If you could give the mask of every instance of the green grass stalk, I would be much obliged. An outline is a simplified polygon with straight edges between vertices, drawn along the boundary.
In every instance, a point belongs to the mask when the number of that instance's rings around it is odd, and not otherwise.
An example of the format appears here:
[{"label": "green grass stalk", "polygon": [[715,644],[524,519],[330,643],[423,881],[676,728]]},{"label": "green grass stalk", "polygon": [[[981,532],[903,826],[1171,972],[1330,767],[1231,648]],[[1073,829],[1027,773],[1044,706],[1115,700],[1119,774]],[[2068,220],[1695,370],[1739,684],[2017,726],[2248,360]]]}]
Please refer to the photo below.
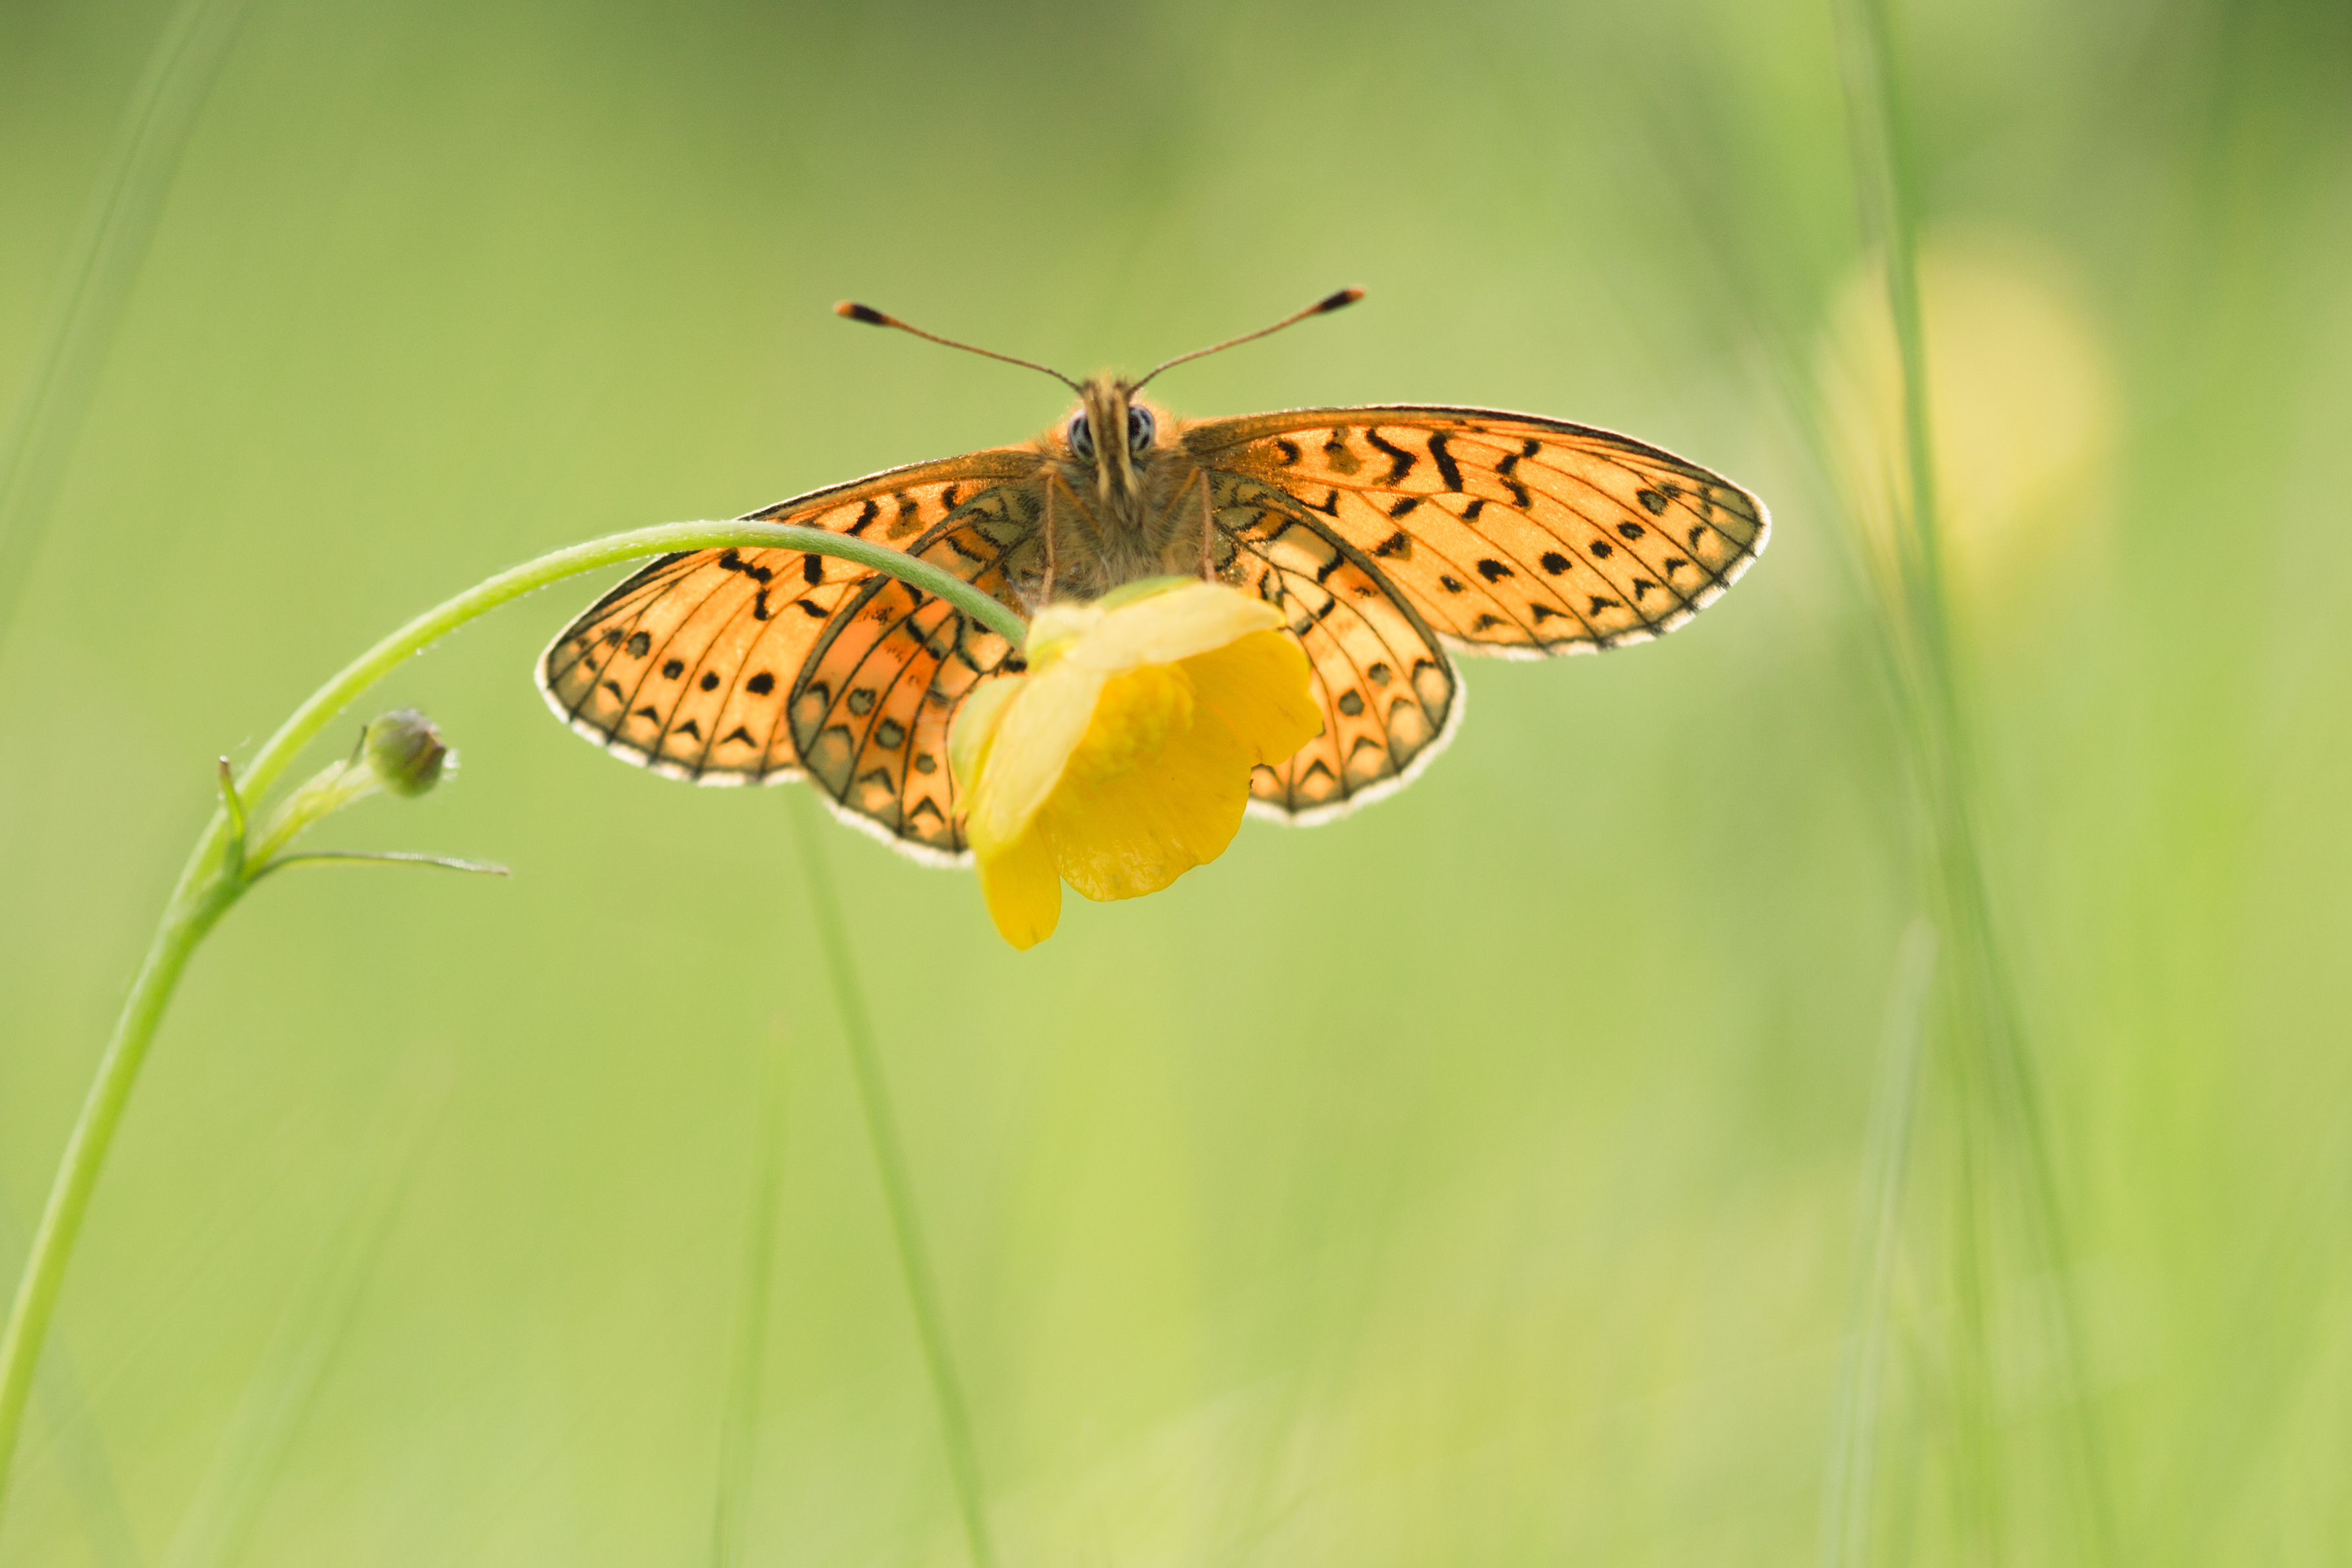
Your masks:
[{"label": "green grass stalk", "polygon": [[734,1568],[744,1560],[772,1283],[774,1233],[782,1169],[785,1099],[785,1061],[783,1029],[781,1019],[772,1029],[760,1064],[761,1088],[746,1214],[743,1264],[738,1290],[736,1334],[730,1355],[717,1467],[712,1555],[713,1568]]},{"label": "green grass stalk", "polygon": [[446,1087],[442,1082],[396,1105],[377,1136],[334,1229],[269,1343],[162,1559],[162,1568],[226,1568],[244,1558],[272,1489],[340,1354],[387,1242]]},{"label": "green grass stalk", "polygon": [[1832,1410],[1820,1542],[1821,1568],[1855,1568],[1869,1559],[1881,1375],[1885,1358],[1904,1198],[1910,1167],[1927,1002],[1935,967],[1936,929],[1922,916],[1908,928],[1899,946],[1885,1021],[1877,1084],[1865,1138],[1856,1225],[1856,1246]]},{"label": "green grass stalk", "polygon": [[[82,1523],[85,1543],[94,1568],[141,1568],[145,1560],[123,1500],[120,1480],[101,1437],[91,1419],[89,1395],[65,1343],[52,1343],[37,1371],[33,1400],[47,1420],[54,1448]],[[14,1255],[22,1238],[14,1207],[0,1207],[0,1253]]]},{"label": "green grass stalk", "polygon": [[0,442],[0,643],[6,634],[105,361],[191,133],[243,18],[247,0],[184,0],[169,18],[124,110],[92,204],[74,242],[20,401]]},{"label": "green grass stalk", "polygon": [[1900,371],[1905,484],[1893,515],[1891,582],[1881,599],[1909,755],[1924,808],[1924,881],[1950,953],[1943,1005],[1960,1167],[1955,1189],[1954,1268],[1962,1326],[1955,1402],[1960,1413],[1961,1515],[1973,1525],[1979,1554],[1996,1561],[2004,1555],[1999,1462],[1990,1404],[1989,1187],[1997,1159],[2013,1150],[2022,1156],[2023,1218],[2033,1270],[2052,1284],[2056,1348],[2074,1434],[2085,1561],[2112,1563],[2118,1558],[2101,1437],[2082,1383],[2080,1320],[2066,1270],[2067,1250],[2053,1160],[2014,983],[1993,909],[1972,750],[1945,580],[1918,256],[1918,204],[1885,0],[1839,0],[1834,9],[1864,235],[1880,248]]},{"label": "green grass stalk", "polygon": [[814,800],[803,794],[790,805],[814,917],[829,969],[915,1322],[934,1392],[949,1467],[974,1568],[993,1568],[995,1558],[987,1521],[976,1448],[963,1393],[927,1257],[912,1186],[870,1020],[847,946],[845,923],[825,855]]},{"label": "green grass stalk", "polygon": [[[266,868],[231,862],[231,846],[243,844],[226,804],[215,811],[182,873],[130,992],[59,1163],[0,1342],[0,1517],[5,1517],[5,1487],[41,1347],[86,1211],[132,1088],[181,974],[198,944]],[[311,695],[264,745],[235,785],[248,808],[253,808],[309,742],[373,684],[447,632],[537,589],[583,573],[667,551],[726,547],[782,548],[842,558],[893,575],[945,601],[1019,644],[1026,628],[1015,613],[948,572],[886,546],[810,528],[737,521],[677,523],[641,528],[554,551],[491,578],[416,617],[378,643]]]}]

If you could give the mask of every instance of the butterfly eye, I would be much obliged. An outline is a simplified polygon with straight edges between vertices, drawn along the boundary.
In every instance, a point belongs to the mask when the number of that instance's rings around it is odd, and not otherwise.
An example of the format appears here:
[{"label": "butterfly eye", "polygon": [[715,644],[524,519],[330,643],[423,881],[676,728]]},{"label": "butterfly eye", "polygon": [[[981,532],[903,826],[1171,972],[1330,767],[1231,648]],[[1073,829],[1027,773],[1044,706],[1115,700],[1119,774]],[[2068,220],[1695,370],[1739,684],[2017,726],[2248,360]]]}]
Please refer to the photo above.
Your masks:
[{"label": "butterfly eye", "polygon": [[1131,453],[1139,457],[1152,445],[1155,431],[1155,421],[1150,411],[1140,407],[1131,407],[1129,415],[1129,437]]},{"label": "butterfly eye", "polygon": [[1082,411],[1073,416],[1067,429],[1067,439],[1074,455],[1082,460],[1092,460],[1095,455],[1094,438],[1087,414]]}]

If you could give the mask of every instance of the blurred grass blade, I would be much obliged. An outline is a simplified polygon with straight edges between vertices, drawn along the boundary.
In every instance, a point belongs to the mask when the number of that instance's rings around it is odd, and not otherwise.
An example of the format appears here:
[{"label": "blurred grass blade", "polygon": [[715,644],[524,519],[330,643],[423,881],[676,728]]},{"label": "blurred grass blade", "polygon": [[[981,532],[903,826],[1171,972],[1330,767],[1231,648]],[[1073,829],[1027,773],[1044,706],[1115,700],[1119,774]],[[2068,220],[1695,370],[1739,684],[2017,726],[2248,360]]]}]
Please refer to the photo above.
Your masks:
[{"label": "blurred grass blade", "polygon": [[102,1568],[135,1568],[146,1561],[124,1502],[120,1481],[104,1440],[91,1418],[86,1392],[65,1345],[54,1344],[36,1376],[38,1405],[47,1417],[93,1561]]},{"label": "blurred grass blade", "polygon": [[781,1180],[786,1083],[784,1025],[780,1019],[772,1025],[760,1063],[761,1086],[747,1205],[744,1257],[738,1290],[736,1334],[730,1363],[719,1453],[712,1551],[713,1568],[733,1568],[743,1561],[748,1531],[772,1269],[773,1236]]},{"label": "blurred grass blade", "polygon": [[[100,1568],[136,1568],[145,1561],[124,1505],[119,1479],[103,1440],[92,1423],[88,1397],[61,1332],[36,1373],[36,1406],[45,1416],[57,1459],[64,1469],[92,1561]],[[26,1237],[12,1206],[0,1203],[0,1255],[19,1256]]]},{"label": "blurred grass blade", "polygon": [[1935,965],[1936,928],[1926,917],[1916,917],[1900,942],[1887,1007],[1876,1085],[1864,1142],[1856,1218],[1856,1239],[1845,1331],[1842,1342],[1824,1485],[1820,1557],[1822,1568],[1845,1568],[1868,1562],[1879,1399],[1903,1203],[1909,1173],[1927,1007]]},{"label": "blurred grass blade", "polygon": [[2308,1398],[2343,1330],[2341,1260],[2352,1255],[2352,1094],[2339,1088],[2326,1124],[2328,1129],[2287,1201],[2272,1216],[2254,1265],[2231,1282],[2231,1296],[2210,1331],[2211,1350],[2195,1361],[2200,1385],[2187,1418],[2176,1423],[2162,1482],[2149,1490],[2155,1504],[2134,1522],[2132,1563],[2196,1564],[2227,1560],[2233,1554],[2213,1543],[2280,1466],[2279,1435],[2290,1431],[2296,1405]]},{"label": "blurred grass blade", "polygon": [[2075,1446],[2073,1467],[2085,1560],[2108,1563],[2117,1560],[2102,1440],[2083,1385],[2081,1334],[2053,1161],[2021,1009],[1994,913],[1968,721],[1945,582],[1925,325],[1919,289],[1917,200],[1885,0],[1839,0],[1835,12],[1856,185],[1866,238],[1879,247],[1899,369],[1904,486],[1893,509],[1890,572],[1879,605],[1928,841],[1922,879],[1949,946],[1944,1016],[1956,1088],[1952,1110],[1958,1155],[1951,1258],[1961,1333],[1953,1352],[1960,1517],[1977,1552],[1997,1561],[2003,1556],[2002,1466],[1993,1409],[1990,1308],[1992,1222],[2003,1212],[1996,1184],[2015,1181],[2031,1274],[2049,1282],[2050,1332]]},{"label": "blurred grass blade", "polygon": [[164,1568],[226,1568],[244,1557],[275,1482],[343,1345],[389,1235],[447,1084],[440,1080],[396,1099],[359,1173],[344,1212],[268,1345],[162,1560]]},{"label": "blurred grass blade", "polygon": [[247,0],[183,0],[167,23],[127,106],[93,202],[67,263],[24,389],[0,443],[0,647],[5,645],[26,576],[29,572],[132,285],[137,277],[186,144],[245,14]]},{"label": "blurred grass blade", "polygon": [[791,813],[814,920],[828,966],[914,1315],[938,1406],[944,1446],[974,1568],[993,1568],[994,1560],[974,1441],[962,1390],[925,1249],[913,1191],[865,1003],[847,946],[845,925],[820,834],[819,808],[809,789],[792,791]]}]

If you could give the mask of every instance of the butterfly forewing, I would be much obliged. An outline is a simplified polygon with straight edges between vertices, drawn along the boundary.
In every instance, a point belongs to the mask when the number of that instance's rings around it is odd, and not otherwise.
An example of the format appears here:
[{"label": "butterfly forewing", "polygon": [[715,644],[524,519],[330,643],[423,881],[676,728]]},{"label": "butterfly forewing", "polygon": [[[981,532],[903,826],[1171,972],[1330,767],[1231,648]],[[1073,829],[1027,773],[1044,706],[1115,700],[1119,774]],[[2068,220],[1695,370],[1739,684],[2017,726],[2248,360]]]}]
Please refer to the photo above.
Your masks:
[{"label": "butterfly forewing", "polygon": [[1760,502],[1727,480],[1654,447],[1611,433],[1523,414],[1472,409],[1387,406],[1301,411],[1194,424],[1183,435],[1187,453],[1204,466],[1244,474],[1282,489],[1333,535],[1363,552],[1444,640],[1469,652],[1536,654],[1588,651],[1639,641],[1673,629],[1723,591],[1763,547],[1769,525]]}]

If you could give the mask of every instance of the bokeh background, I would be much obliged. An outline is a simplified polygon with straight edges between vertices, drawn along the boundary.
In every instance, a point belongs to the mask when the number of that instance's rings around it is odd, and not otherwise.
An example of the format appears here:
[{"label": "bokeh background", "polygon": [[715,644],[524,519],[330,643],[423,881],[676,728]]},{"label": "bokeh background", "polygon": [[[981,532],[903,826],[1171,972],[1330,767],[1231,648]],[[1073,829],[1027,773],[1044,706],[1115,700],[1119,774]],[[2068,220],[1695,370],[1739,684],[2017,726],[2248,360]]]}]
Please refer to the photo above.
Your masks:
[{"label": "bokeh background", "polygon": [[[1134,905],[1072,905],[1049,945],[1016,956],[992,935],[972,885],[826,825],[1006,1563],[2341,1563],[2352,1550],[2352,13],[2280,0],[1904,0],[1892,16],[1920,226],[1935,423],[1978,820],[2039,1110],[1988,1134],[1933,1027],[1903,1098],[1936,946],[1870,544],[1897,421],[1884,287],[1857,211],[1832,10],[1804,3],[666,5],[11,0],[0,18],[0,415],[70,417],[50,497],[9,517],[13,618],[0,644],[0,1271],[10,1277],[123,989],[212,797],[210,779],[360,648],[417,610],[542,549],[657,520],[722,517],[869,469],[1023,437],[1062,412],[1045,380],[832,319],[842,295],[1073,371],[1148,363],[1360,281],[1365,306],[1171,376],[1160,395],[1191,413],[1402,399],[1517,406],[1633,431],[1740,478],[1775,508],[1773,548],[1727,600],[1665,643],[1554,665],[1473,664],[1462,737],[1411,791],[1330,828],[1247,827],[1224,860]],[[319,841],[503,860],[511,882],[356,871],[275,880],[224,925],[189,972],[97,1196],[7,1498],[0,1564],[709,1563],[727,1409],[751,1411],[743,1562],[949,1565],[966,1549],[782,791],[697,791],[621,767],[569,736],[531,689],[532,655],[599,585],[587,580],[508,608],[398,673],[369,704],[426,708],[464,753],[452,787],[340,817]],[[81,241],[131,125],[161,125],[144,240],[100,267]],[[764,1150],[777,1173],[767,1293],[746,1274]],[[36,380],[78,289],[104,342]],[[2040,1167],[2058,1224],[1988,1220]],[[142,87],[168,37],[198,64]]]}]

